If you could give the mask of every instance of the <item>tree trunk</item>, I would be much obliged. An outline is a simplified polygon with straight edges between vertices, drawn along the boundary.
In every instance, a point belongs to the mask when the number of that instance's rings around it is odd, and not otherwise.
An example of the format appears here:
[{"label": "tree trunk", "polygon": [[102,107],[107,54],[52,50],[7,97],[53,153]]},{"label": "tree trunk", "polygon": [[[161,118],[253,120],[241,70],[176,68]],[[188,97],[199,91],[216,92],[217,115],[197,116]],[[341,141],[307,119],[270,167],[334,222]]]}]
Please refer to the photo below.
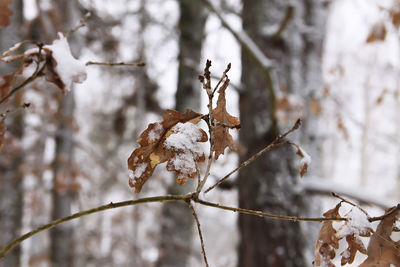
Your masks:
[{"label": "tree trunk", "polygon": [[[178,84],[176,95],[176,109],[183,113],[187,107],[196,111],[200,109],[200,84],[197,79],[198,74],[197,70],[200,65],[202,44],[206,17],[204,9],[199,1],[181,0],[179,2],[181,12],[179,23],[180,34],[179,45],[180,50],[179,59]],[[161,226],[160,256],[157,262],[156,266],[161,267],[182,267],[187,266],[191,248],[192,238],[193,220],[191,212],[186,205],[176,202],[169,202],[164,204]],[[179,186],[174,180],[167,190],[167,194],[180,194],[187,193],[193,189],[193,182],[189,181],[183,186]]]},{"label": "tree trunk", "polygon": [[[11,139],[5,142],[3,151],[0,154],[0,248],[21,234],[21,230],[23,213],[23,200],[24,196],[23,183],[23,178],[24,148],[20,145],[24,134],[24,118],[23,111],[19,111],[8,114],[5,120],[7,131],[6,135]],[[19,33],[23,22],[23,5],[22,0],[15,0],[9,7],[14,11],[11,20],[11,24],[0,31],[0,52],[6,51],[16,43],[21,41],[22,37]],[[0,267],[16,266],[20,266],[21,252],[20,245],[10,252],[5,258],[0,261]],[[22,104],[22,93],[14,94],[8,105],[3,103],[0,112],[4,112],[7,108],[11,110]],[[15,66],[9,63],[6,67],[4,62],[0,68],[0,77],[10,73],[14,70]]]},{"label": "tree trunk", "polygon": [[[72,173],[73,165],[73,152],[74,142],[73,127],[75,104],[73,88],[72,90],[62,97],[57,116],[58,127],[55,138],[56,147],[54,160],[52,166],[54,178],[53,177],[52,199],[53,203],[52,212],[52,220],[57,219],[71,214],[71,208],[75,195],[71,187],[74,178]],[[67,223],[57,227],[53,228],[50,233],[51,245],[51,261],[53,266],[62,267],[69,267],[73,265],[74,259],[74,231],[72,223]],[[78,9],[76,0],[63,0],[54,3],[58,15],[60,16],[56,26],[56,30],[65,32],[73,28],[73,26],[79,22],[80,14]],[[79,50],[75,33],[70,40],[71,50],[76,53]]]},{"label": "tree trunk", "polygon": [[[322,88],[321,69],[321,49],[314,51],[317,47],[322,48],[321,38],[318,34],[323,35],[323,25],[316,24],[317,9],[325,7],[317,1],[307,0],[300,2],[293,2],[291,7],[288,1],[256,0],[254,1],[243,1],[243,28],[258,45],[267,56],[275,61],[274,70],[274,84],[276,93],[278,87],[287,92],[299,95],[305,100],[306,115],[312,113],[307,110],[313,92],[317,92]],[[260,210],[277,214],[299,215],[308,213],[304,196],[296,190],[296,184],[299,177],[292,161],[295,156],[292,149],[288,147],[281,147],[269,152],[239,172],[239,205],[243,208]],[[267,219],[239,214],[239,228],[241,235],[238,266],[307,266],[304,255],[305,246],[307,242],[304,237],[299,223]],[[275,99],[267,89],[267,81],[257,65],[243,50],[242,55],[242,80],[245,90],[240,96],[240,101],[239,105],[242,128],[240,132],[240,142],[247,150],[245,154],[240,157],[241,162],[246,159],[274,140],[281,130],[275,116],[275,111],[271,107],[275,106]],[[306,128],[302,130],[303,137],[314,142],[316,138],[311,138],[306,135],[318,131],[311,128],[311,123],[307,121]],[[277,30],[284,25],[285,17],[288,17],[288,25],[281,31]],[[315,149],[311,155],[315,157],[319,150]],[[320,29],[316,33],[309,30]],[[306,29],[303,25],[311,27]],[[294,120],[289,123],[294,124]]]}]

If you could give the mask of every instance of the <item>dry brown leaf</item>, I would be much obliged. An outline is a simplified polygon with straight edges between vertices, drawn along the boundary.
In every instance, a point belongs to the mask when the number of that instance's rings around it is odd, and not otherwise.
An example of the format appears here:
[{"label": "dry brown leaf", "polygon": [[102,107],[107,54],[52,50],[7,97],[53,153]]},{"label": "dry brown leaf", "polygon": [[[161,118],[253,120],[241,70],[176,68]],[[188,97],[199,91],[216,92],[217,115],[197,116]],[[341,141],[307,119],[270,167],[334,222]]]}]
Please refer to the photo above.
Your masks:
[{"label": "dry brown leaf", "polygon": [[[22,63],[22,65],[16,69],[13,73],[0,77],[0,99],[3,99],[10,91],[15,82],[16,76],[22,73],[24,67]],[[8,101],[7,99],[5,103],[9,102]]]},{"label": "dry brown leaf", "polygon": [[214,128],[214,144],[212,145],[212,149],[215,153],[215,159],[217,160],[220,154],[224,154],[225,147],[229,147],[232,150],[236,150],[236,145],[232,137],[229,133],[229,128],[235,128],[240,129],[240,122],[238,118],[230,115],[226,109],[226,104],[225,91],[229,84],[230,81],[227,77],[225,81],[218,91],[219,95],[217,105],[213,112],[214,112],[214,117],[217,122]]},{"label": "dry brown leaf", "polygon": [[0,29],[10,24],[10,16],[14,13],[9,9],[8,5],[14,0],[0,0]]},{"label": "dry brown leaf", "polygon": [[[339,240],[336,236],[336,231],[332,225],[332,221],[325,221],[322,226],[318,236],[314,251],[315,260],[314,261],[314,266],[323,266],[336,267],[330,260],[334,259],[336,254],[335,249],[339,249]],[[328,211],[323,214],[324,217],[335,217],[340,218],[339,211],[341,204],[340,202],[335,208]]]},{"label": "dry brown leaf", "polygon": [[6,130],[5,123],[5,119],[3,119],[5,118],[1,119],[0,124],[0,153],[3,149],[4,145],[4,137]]},{"label": "dry brown leaf", "polygon": [[348,245],[347,249],[342,252],[341,255],[342,256],[341,261],[341,265],[349,264],[353,263],[357,251],[359,251],[364,254],[367,254],[367,250],[362,242],[358,237],[353,234],[346,236],[346,241]]},{"label": "dry brown leaf", "polygon": [[[180,113],[174,110],[166,110],[163,116],[163,121],[159,123],[151,123],[145,131],[140,136],[138,140],[140,147],[134,150],[128,160],[128,167],[131,172],[129,181],[129,185],[134,188],[136,193],[140,192],[141,188],[153,173],[156,166],[168,160],[167,169],[171,171],[177,171],[179,184],[183,184],[185,179],[182,177],[182,173],[177,170],[173,166],[175,165],[171,161],[175,157],[179,157],[184,151],[165,146],[165,142],[168,137],[174,133],[173,127],[179,123],[183,123],[190,122],[196,124],[201,118],[202,114],[200,114],[188,109],[185,114]],[[193,142],[204,142],[208,139],[206,134],[202,129],[200,138],[193,140]],[[197,157],[192,158],[198,162],[204,161],[204,157],[201,156]],[[194,178],[195,173],[189,173],[187,177]]]},{"label": "dry brown leaf", "polygon": [[44,50],[46,51],[46,66],[44,70],[46,80],[49,82],[53,83],[62,90],[63,93],[65,93],[66,87],[60,76],[56,70],[57,63],[55,59],[52,56],[52,51],[48,50]]},{"label": "dry brown leaf", "polygon": [[368,258],[359,266],[361,267],[389,267],[391,264],[395,266],[400,266],[400,241],[396,242],[392,240],[390,236],[391,236],[395,222],[399,219],[400,215],[400,210],[397,206],[387,210],[386,214],[396,209],[398,209],[390,215],[384,218],[379,224],[374,234],[371,236],[367,251]]},{"label": "dry brown leaf", "polygon": [[378,23],[374,24],[366,40],[366,43],[370,43],[380,41],[384,41],[386,37],[387,32],[386,27],[383,22],[376,22]]}]

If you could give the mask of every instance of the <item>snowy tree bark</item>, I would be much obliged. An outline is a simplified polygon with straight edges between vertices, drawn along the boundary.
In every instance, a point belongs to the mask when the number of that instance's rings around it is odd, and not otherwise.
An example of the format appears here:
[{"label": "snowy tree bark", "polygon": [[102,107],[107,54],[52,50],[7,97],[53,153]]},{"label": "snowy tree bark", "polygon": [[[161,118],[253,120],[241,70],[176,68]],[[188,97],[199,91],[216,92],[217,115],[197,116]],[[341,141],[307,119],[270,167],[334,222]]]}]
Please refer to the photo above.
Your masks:
[{"label": "snowy tree bark", "polygon": [[[187,107],[196,110],[200,110],[200,95],[201,91],[197,77],[198,76],[197,69],[200,65],[202,44],[206,17],[204,9],[199,1],[179,0],[180,10],[179,31],[180,29],[179,47],[180,51],[179,58],[178,85],[176,96],[176,111],[184,112]],[[191,247],[193,222],[192,214],[190,210],[187,206],[177,202],[164,203],[161,226],[160,255],[156,266],[161,267],[182,267],[187,265]],[[189,192],[193,189],[193,185],[192,181],[188,181],[184,186],[179,186],[173,181],[167,190],[167,194],[181,194]]]},{"label": "snowy tree bark", "polygon": [[[9,113],[5,121],[7,129],[7,134],[12,141],[5,143],[3,151],[0,154],[0,247],[6,244],[21,233],[24,191],[23,188],[23,177],[24,149],[21,143],[24,133],[24,120],[23,111],[16,111],[18,112]],[[22,40],[21,32],[21,28],[23,21],[23,0],[16,0],[9,6],[13,11],[10,25],[0,31],[0,52],[6,51],[16,43]],[[0,267],[16,266],[20,266],[21,248],[17,247],[8,255],[0,261]],[[2,106],[12,109],[22,104],[22,93],[17,93],[8,104]],[[2,64],[0,67],[0,77],[13,71],[15,66],[11,64]],[[7,108],[2,108],[0,112],[4,112]]]},{"label": "snowy tree bark", "polygon": [[[308,0],[291,2],[287,1],[258,0],[254,1],[243,1],[243,28],[269,58],[276,60],[272,71],[275,92],[282,91],[298,95],[305,100],[305,126],[302,130],[303,139],[314,148],[319,137],[316,126],[311,120],[315,118],[309,108],[309,103],[322,90],[321,65],[322,43],[324,24],[324,4],[320,1]],[[240,171],[238,183],[240,207],[266,211],[278,214],[289,214],[294,215],[307,214],[305,196],[296,189],[298,174],[293,164],[294,154],[292,148],[282,147],[270,152]],[[307,266],[304,256],[306,242],[299,223],[270,220],[239,214],[240,241],[238,266]],[[240,113],[242,128],[240,132],[240,141],[247,150],[241,157],[241,162],[272,141],[280,133],[280,126],[276,119],[274,107],[276,103],[274,97],[267,88],[265,76],[244,49],[242,55],[242,80],[245,90],[240,96]],[[318,157],[319,149],[313,149],[311,153],[314,159]]]}]

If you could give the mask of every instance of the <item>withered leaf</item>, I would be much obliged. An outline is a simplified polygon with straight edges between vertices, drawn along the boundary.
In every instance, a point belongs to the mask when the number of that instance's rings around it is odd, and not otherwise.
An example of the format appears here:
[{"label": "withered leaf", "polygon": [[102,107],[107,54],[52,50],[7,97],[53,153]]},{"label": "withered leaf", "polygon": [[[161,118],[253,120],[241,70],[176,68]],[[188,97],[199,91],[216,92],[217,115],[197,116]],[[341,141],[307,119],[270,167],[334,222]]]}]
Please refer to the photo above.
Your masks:
[{"label": "withered leaf", "polygon": [[399,28],[400,24],[400,2],[398,1],[397,1],[390,10],[389,12],[391,19],[393,25],[397,28]]},{"label": "withered leaf", "polygon": [[[174,127],[179,123],[187,123],[196,124],[200,121],[202,114],[193,111],[188,109],[185,114],[179,112],[174,110],[166,110],[163,116],[163,121],[158,123],[151,123],[145,131],[140,136],[138,140],[140,147],[134,150],[128,160],[128,167],[131,172],[130,174],[129,183],[130,187],[135,188],[135,192],[138,193],[144,184],[152,175],[156,166],[161,163],[168,161],[167,169],[171,171],[176,171],[178,175],[178,183],[183,184],[186,178],[194,178],[194,173],[186,173],[188,177],[183,177],[183,173],[175,166],[173,160],[183,155],[185,151],[173,146],[166,146],[165,143],[168,137],[176,133]],[[204,142],[208,140],[206,133],[200,129],[200,133],[199,138],[194,138],[191,142]],[[192,155],[194,161],[200,162],[205,159],[203,155]]]},{"label": "withered leaf", "polygon": [[392,240],[390,236],[391,236],[395,222],[399,219],[400,215],[400,210],[397,206],[387,210],[386,213],[387,214],[397,208],[393,213],[383,219],[379,224],[374,234],[371,236],[367,251],[368,258],[359,266],[361,267],[388,267],[392,265],[395,266],[400,266],[400,241],[396,242]]},{"label": "withered leaf", "polygon": [[8,6],[13,0],[0,0],[0,29],[10,24],[10,16],[11,16],[13,12],[10,10]]},{"label": "withered leaf", "polygon": [[236,150],[236,145],[232,137],[229,133],[229,128],[240,128],[240,122],[238,118],[231,115],[227,112],[226,108],[226,104],[225,91],[229,84],[230,81],[227,77],[224,83],[218,91],[219,95],[216,108],[213,110],[215,121],[216,119],[217,123],[214,128],[214,135],[215,139],[211,149],[215,152],[215,159],[217,160],[220,154],[224,154],[225,147],[228,147],[232,150]]},{"label": "withered leaf", "polygon": [[346,236],[346,241],[348,245],[348,247],[341,254],[341,265],[349,264],[353,263],[357,251],[359,251],[364,254],[367,254],[367,250],[362,242],[358,237],[353,234]]},{"label": "withered leaf", "polygon": [[50,82],[54,84],[61,89],[63,93],[65,93],[66,87],[59,74],[56,70],[57,63],[55,59],[52,56],[52,51],[46,50],[46,65],[44,71],[45,77],[48,82]]},{"label": "withered leaf", "polygon": [[[314,262],[314,266],[327,266],[332,267],[336,266],[330,260],[334,259],[336,254],[335,249],[339,249],[339,240],[336,236],[336,231],[332,225],[332,221],[325,221],[322,226],[318,236],[314,251],[314,255],[315,259]],[[333,217],[340,218],[339,211],[341,204],[340,202],[334,209],[329,210],[322,215],[325,217]]]},{"label": "withered leaf", "polygon": [[384,41],[386,37],[387,32],[386,27],[383,22],[376,22],[378,23],[374,24],[370,31],[370,32],[366,40],[366,43],[378,42],[379,41]]}]

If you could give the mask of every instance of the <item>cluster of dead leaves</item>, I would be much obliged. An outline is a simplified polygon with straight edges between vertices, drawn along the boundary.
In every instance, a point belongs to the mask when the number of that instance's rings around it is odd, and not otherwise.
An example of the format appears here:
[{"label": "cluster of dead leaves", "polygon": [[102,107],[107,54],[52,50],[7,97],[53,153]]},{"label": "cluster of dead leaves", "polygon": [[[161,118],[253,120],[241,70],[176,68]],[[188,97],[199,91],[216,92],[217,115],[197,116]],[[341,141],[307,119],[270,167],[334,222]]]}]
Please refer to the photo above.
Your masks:
[{"label": "cluster of dead leaves", "polygon": [[[367,259],[359,267],[388,267],[392,264],[395,266],[400,266],[400,241],[395,242],[390,237],[393,231],[396,221],[399,219],[400,211],[399,207],[394,207],[386,211],[386,215],[377,228],[375,232],[370,228],[359,229],[358,234],[350,233],[339,236],[337,231],[333,226],[333,221],[325,221],[323,224],[319,233],[314,252],[315,259],[313,263],[316,266],[322,266],[335,267],[332,261],[336,256],[336,250],[339,249],[339,241],[344,238],[347,243],[347,247],[341,254],[341,266],[353,263],[357,252],[368,255]],[[342,218],[339,213],[341,202],[336,207],[323,214],[328,218]],[[360,237],[370,237],[368,248],[366,249]],[[349,224],[347,220],[344,225]]]},{"label": "cluster of dead leaves", "polygon": [[[188,178],[194,178],[199,175],[197,164],[205,161],[205,157],[204,152],[198,150],[198,143],[203,143],[208,141],[208,135],[197,125],[202,118],[209,124],[210,114],[204,115],[188,109],[185,114],[172,110],[165,111],[162,122],[148,124],[147,128],[140,136],[138,143],[141,146],[134,150],[128,160],[128,167],[130,171],[129,185],[138,193],[144,184],[152,175],[157,165],[162,163],[167,162],[167,170],[175,172],[177,176],[177,183],[182,186]],[[218,91],[219,95],[216,108],[212,110],[214,120],[208,127],[212,127],[214,135],[214,141],[211,145],[211,150],[216,161],[222,153],[224,155],[225,148],[229,147],[232,151],[237,148],[228,129],[240,129],[240,124],[239,119],[229,114],[226,109],[226,100],[225,93],[230,81],[224,72],[225,78]],[[208,60],[205,74],[200,81],[208,85],[210,84],[209,68],[212,64]],[[178,135],[182,140],[175,140],[172,135]],[[188,123],[193,125],[185,128],[181,126]],[[191,133],[185,132],[181,129],[189,129]],[[173,141],[179,143],[179,145],[174,145]]]},{"label": "cluster of dead leaves", "polygon": [[66,91],[66,86],[56,69],[57,62],[53,56],[52,50],[45,48],[40,44],[37,44],[38,49],[31,49],[24,53],[13,56],[10,56],[21,48],[26,42],[22,42],[17,44],[12,48],[4,53],[0,58],[0,61],[3,61],[7,63],[13,62],[17,60],[22,60],[22,63],[11,73],[4,76],[0,78],[0,97],[1,99],[7,95],[15,84],[18,76],[22,74],[24,70],[30,66],[36,66],[36,71],[31,75],[40,76],[45,76],[46,80],[54,84],[64,92]]}]

